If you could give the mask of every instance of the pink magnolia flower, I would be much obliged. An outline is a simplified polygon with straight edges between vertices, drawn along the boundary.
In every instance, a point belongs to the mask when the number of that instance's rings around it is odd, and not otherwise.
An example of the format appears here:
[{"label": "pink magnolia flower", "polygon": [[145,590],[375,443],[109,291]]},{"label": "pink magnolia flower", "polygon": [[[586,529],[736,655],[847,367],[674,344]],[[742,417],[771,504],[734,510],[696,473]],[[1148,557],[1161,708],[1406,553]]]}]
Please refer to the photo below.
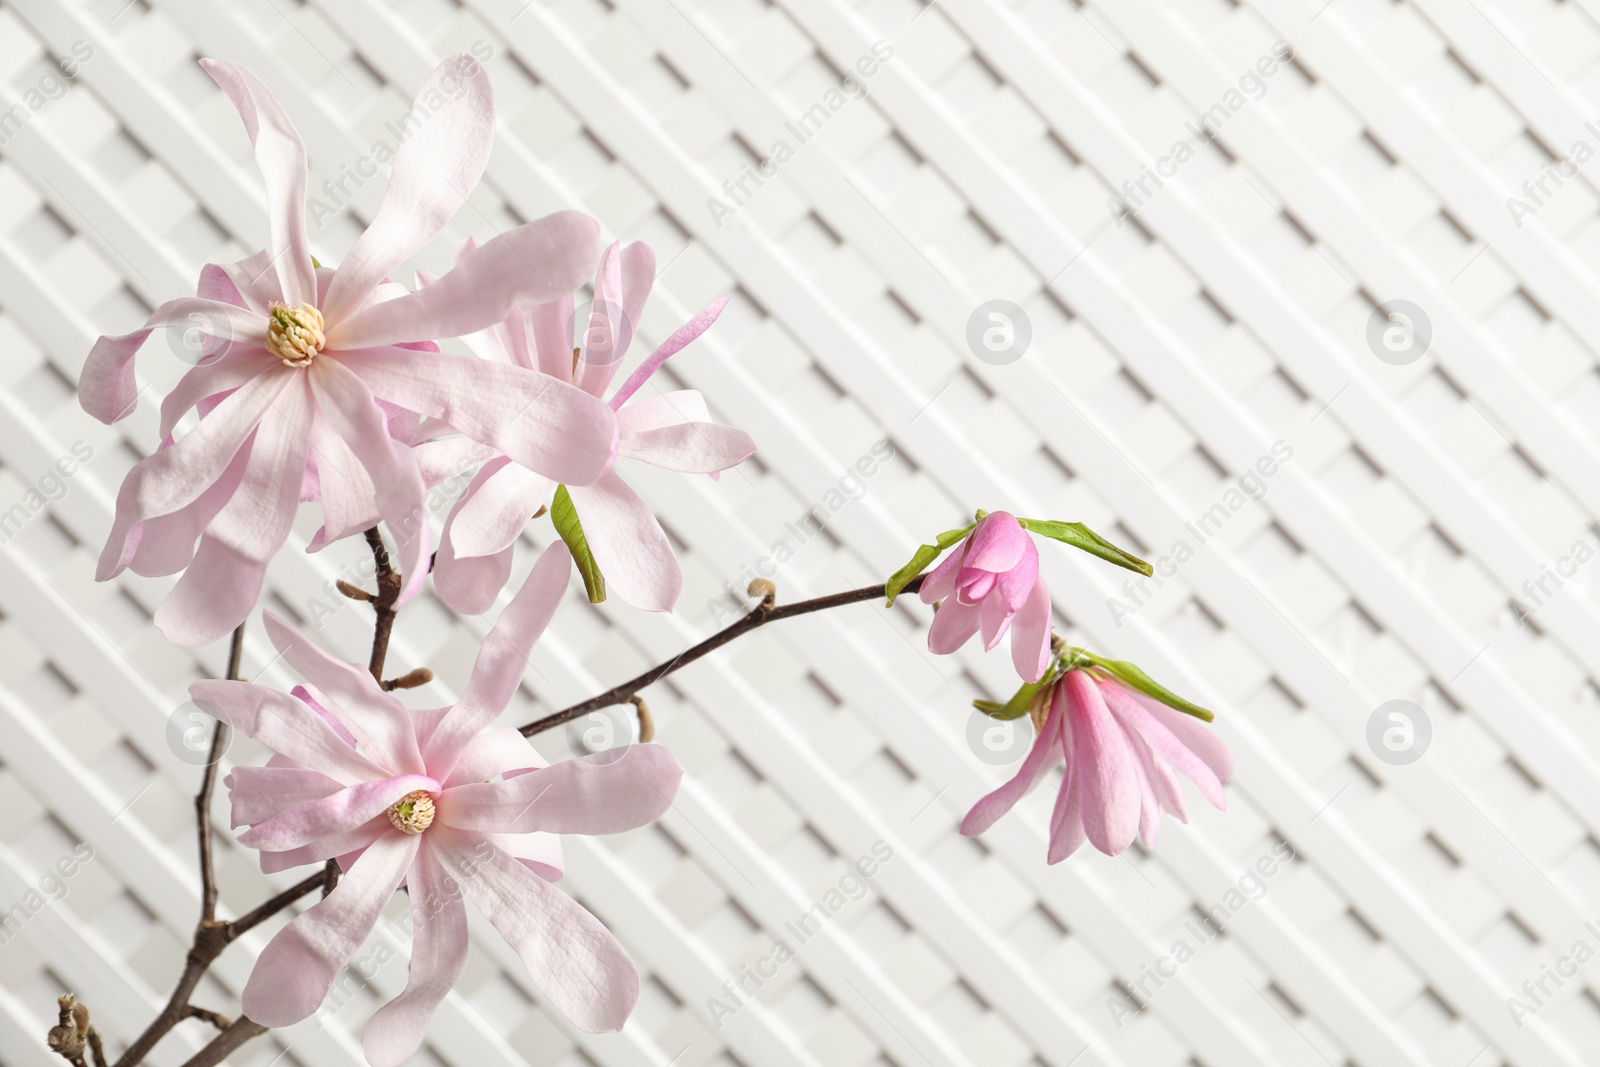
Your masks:
[{"label": "pink magnolia flower", "polygon": [[[488,360],[537,370],[599,399],[607,390],[629,347],[654,280],[655,258],[647,244],[611,245],[602,256],[594,286],[593,310],[576,357],[571,342],[574,302],[571,294],[511,311],[502,322],[466,341]],[[436,586],[444,602],[461,613],[486,611],[509,577],[514,542],[530,517],[550,500],[560,476],[534,469],[510,454],[486,462],[448,515],[435,568]],[[726,297],[713,303],[666,339],[611,396],[609,408],[616,411],[619,435],[616,456],[679,472],[715,474],[748,458],[756,448],[745,431],[712,422],[700,392],[681,389],[634,401],[635,394],[662,364],[709,328],[727,303]],[[671,611],[682,588],[682,574],[667,537],[650,510],[614,468],[586,485],[567,483],[567,489],[607,588],[627,603],[646,610]]]},{"label": "pink magnolia flower", "polygon": [[417,1050],[433,1012],[462,973],[469,943],[464,899],[471,899],[522,958],[547,1001],[590,1033],[621,1028],[639,995],[638,974],[619,943],[594,916],[546,881],[559,875],[559,855],[548,848],[548,834],[612,834],[645,825],[669,808],[683,773],[669,751],[647,744],[544,766],[516,729],[489,729],[521,682],[528,656],[568,586],[572,557],[561,543],[543,553],[528,581],[497,620],[479,654],[467,690],[452,707],[412,713],[359,667],[333,659],[269,612],[268,632],[288,663],[305,676],[321,695],[316,705],[245,681],[203,681],[190,686],[192,697],[280,755],[275,765],[235,768],[227,779],[235,825],[250,825],[239,841],[291,865],[339,857],[344,876],[330,895],[295,918],[262,951],[241,995],[245,1014],[263,1026],[287,1026],[311,1016],[323,1002],[335,978],[371,932],[396,889],[406,885],[415,924],[408,986],[370,1019],[363,1043],[374,1067],[397,1066]]},{"label": "pink magnolia flower", "polygon": [[920,597],[926,604],[942,600],[928,634],[930,652],[951,654],[981,630],[986,650],[992,650],[1010,630],[1013,663],[1021,678],[1033,683],[1043,676],[1050,654],[1050,596],[1040,573],[1039,555],[1031,537],[1009,512],[991,512],[978,522],[970,535],[931,572],[921,587]]},{"label": "pink magnolia flower", "polygon": [[1061,762],[1066,766],[1051,820],[1048,862],[1054,864],[1075,852],[1085,839],[1108,856],[1122,853],[1138,833],[1148,846],[1155,842],[1163,810],[1187,823],[1189,810],[1177,776],[1187,777],[1216,809],[1226,808],[1222,784],[1233,776],[1233,759],[1222,741],[1198,719],[1132,691],[1115,680],[1084,669],[1072,669],[1056,685],[1046,719],[1027,758],[1013,778],[975,804],[961,825],[962,835],[975,836],[986,831]]},{"label": "pink magnolia flower", "polygon": [[[385,520],[398,540],[407,600],[422,586],[429,548],[422,474],[402,438],[419,416],[431,417],[544,474],[583,484],[610,465],[616,434],[614,413],[581,390],[513,366],[441,354],[432,340],[473,332],[502,319],[516,300],[549,300],[581,283],[598,247],[598,223],[575,213],[553,215],[509,231],[470,254],[423,293],[384,283],[387,275],[439,233],[484,170],[492,138],[493,102],[487,73],[464,53],[436,68],[418,98],[441,102],[397,151],[385,200],[338,270],[315,269],[305,229],[306,153],[300,138],[273,93],[249,70],[217,60],[202,63],[239,109],[266,182],[271,247],[232,266],[206,265],[195,297],[168,301],[133,334],[100,338],[87,358],[78,391],[84,409],[109,424],[129,414],[136,398],[133,359],[155,328],[184,328],[199,339],[206,358],[185,375],[161,405],[162,449],[133,466],[119,493],[115,519],[96,574],[103,581],[129,567],[149,577],[188,570],[156,612],[155,623],[171,641],[195,646],[218,638],[246,618],[258,596],[268,561],[287,538],[300,499],[314,495],[322,502],[325,541],[336,539]],[[194,429],[172,441],[177,421],[197,406],[202,416]]]}]

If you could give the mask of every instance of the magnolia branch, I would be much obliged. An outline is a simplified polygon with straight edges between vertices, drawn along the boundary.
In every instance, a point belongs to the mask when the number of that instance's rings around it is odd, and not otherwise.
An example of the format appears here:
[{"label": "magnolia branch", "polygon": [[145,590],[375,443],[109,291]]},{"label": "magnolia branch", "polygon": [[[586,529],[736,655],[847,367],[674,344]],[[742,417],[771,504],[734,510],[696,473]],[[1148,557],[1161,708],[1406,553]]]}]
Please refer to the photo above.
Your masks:
[{"label": "magnolia branch", "polygon": [[[776,605],[776,588],[766,579],[758,579],[749,586],[749,595],[762,595],[759,604],[738,621],[638,676],[594,697],[520,727],[521,735],[528,737],[564,724],[595,711],[633,701],[641,712],[641,740],[648,711],[637,696],[639,691],[741,636],[769,623],[811,613],[887,597],[885,585],[869,586],[785,605]],[[902,592],[911,593],[920,590],[923,579],[920,575],[905,585]]]},{"label": "magnolia branch", "polygon": [[[182,1067],[214,1067],[248,1041],[269,1029],[243,1016],[235,1020],[189,1002],[201,979],[224,949],[250,930],[319,889],[325,898],[338,882],[339,870],[335,861],[231,922],[216,919],[217,891],[209,814],[221,758],[227,747],[230,727],[220,721],[214,730],[209,758],[195,802],[201,883],[201,914],[182,974],[166,1006],[111,1067],[138,1067],[161,1039],[181,1022],[195,1018],[221,1031]],[[642,674],[592,698],[521,727],[523,736],[531,736],[608,706],[633,703],[639,719],[641,740],[649,741],[654,732],[653,718],[639,691],[743,635],[774,621],[885,597],[885,586],[877,585],[779,606],[774,585],[760,578],[748,590],[762,598],[757,606],[735,623]],[[394,568],[377,528],[365,532],[373,554],[378,589],[375,594],[339,583],[346,596],[373,604],[376,620],[368,671],[384,690],[415,687],[433,679],[427,668],[418,668],[398,678],[385,680],[382,676],[403,578]],[[68,995],[62,998],[61,1023],[50,1031],[50,1047],[77,1067],[108,1067],[86,1008]],[[238,681],[242,664],[244,625],[234,632],[226,678]],[[919,590],[921,577],[905,585],[905,593]]]}]

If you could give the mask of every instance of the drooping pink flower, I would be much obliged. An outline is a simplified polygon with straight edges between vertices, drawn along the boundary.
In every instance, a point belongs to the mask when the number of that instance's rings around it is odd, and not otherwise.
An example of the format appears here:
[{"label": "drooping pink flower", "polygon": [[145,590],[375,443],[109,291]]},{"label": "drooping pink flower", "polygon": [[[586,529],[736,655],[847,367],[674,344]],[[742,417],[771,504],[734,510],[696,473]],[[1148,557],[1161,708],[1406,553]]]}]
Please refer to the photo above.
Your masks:
[{"label": "drooping pink flower", "polygon": [[1067,670],[1055,687],[1048,715],[1027,757],[1013,778],[975,804],[961,824],[962,835],[975,836],[985,832],[1060,763],[1066,765],[1051,820],[1048,862],[1054,864],[1074,853],[1086,838],[1095,848],[1109,855],[1121,854],[1138,834],[1148,846],[1155,842],[1163,810],[1187,823],[1189,809],[1177,776],[1187,777],[1216,809],[1226,808],[1222,784],[1233,776],[1233,759],[1222,741],[1198,719],[1128,689],[1118,681],[1084,669]]},{"label": "drooping pink flower", "polygon": [[[191,646],[216,639],[245,619],[257,599],[268,562],[287,537],[305,486],[322,502],[325,542],[385,520],[397,538],[407,600],[425,581],[429,541],[422,479],[415,457],[399,439],[420,416],[437,420],[539,472],[580,484],[599,476],[611,464],[616,432],[614,413],[578,388],[508,365],[439,353],[432,341],[476,331],[503,318],[516,300],[549,300],[581,283],[599,246],[598,223],[574,212],[552,215],[509,231],[474,251],[424,292],[409,293],[384,278],[439,233],[483,172],[492,141],[493,101],[487,73],[466,53],[436,68],[419,95],[436,105],[399,148],[384,202],[337,270],[315,268],[305,229],[307,157],[300,137],[272,92],[250,70],[210,59],[202,65],[239,109],[265,180],[270,222],[270,248],[236,264],[203,269],[197,297],[169,300],[132,334],[100,338],[87,358],[78,390],[84,410],[108,423],[128,415],[136,398],[133,358],[156,328],[180,329],[197,340],[206,358],[185,375],[161,405],[162,449],[133,466],[119,494],[113,529],[101,556],[96,578],[106,581],[126,568],[151,577],[188,570],[156,612],[155,622],[168,639]],[[202,415],[194,429],[172,441],[178,420],[196,406]]]},{"label": "drooping pink flower", "polygon": [[[572,343],[573,295],[513,310],[502,322],[465,341],[487,359],[540,370],[597,398],[604,394],[626,354],[653,283],[656,259],[647,244],[611,245],[602,256],[594,286],[593,308],[575,359]],[[551,499],[560,478],[533,469],[509,454],[486,462],[446,519],[435,570],[436,587],[445,603],[464,613],[485,612],[509,577],[514,542],[530,517]],[[666,339],[625,381],[608,402],[618,419],[617,456],[677,472],[715,474],[748,458],[756,448],[743,430],[711,422],[706,404],[698,390],[679,390],[631,400],[659,366],[709,328],[727,304],[726,297],[713,303]],[[566,484],[592,553],[610,592],[637,608],[671,611],[682,588],[682,572],[667,538],[653,514],[615,468],[588,484]]]},{"label": "drooping pink flower", "polygon": [[617,833],[647,824],[670,807],[683,772],[667,749],[646,744],[544,766],[515,728],[490,729],[521,681],[528,656],[564,594],[572,569],[568,550],[558,542],[541,556],[529,579],[500,616],[481,649],[468,688],[452,707],[412,713],[359,667],[332,659],[301,634],[269,613],[268,632],[287,662],[316,688],[315,703],[242,681],[204,681],[191,686],[191,697],[278,754],[275,765],[234,769],[227,779],[235,825],[250,825],[239,841],[276,858],[275,868],[339,857],[344,876],[330,895],[295,918],[264,948],[241,995],[244,1012],[263,1026],[287,1026],[313,1015],[400,885],[409,889],[415,940],[407,988],[374,1015],[365,1032],[366,1055],[375,1067],[397,1066],[417,1050],[432,1014],[463,971],[468,941],[464,900],[471,899],[519,954],[546,1000],[580,1028],[593,1033],[621,1028],[639,995],[638,975],[621,946],[594,916],[548,882],[561,868],[548,835]]},{"label": "drooping pink flower", "polygon": [[987,650],[993,649],[1010,630],[1013,664],[1024,681],[1035,682],[1044,675],[1050,652],[1050,596],[1041,575],[1038,551],[1030,535],[1009,512],[991,512],[978,522],[967,538],[934,569],[923,583],[919,595],[926,604],[941,601],[928,634],[930,652],[949,655],[980,630]]}]

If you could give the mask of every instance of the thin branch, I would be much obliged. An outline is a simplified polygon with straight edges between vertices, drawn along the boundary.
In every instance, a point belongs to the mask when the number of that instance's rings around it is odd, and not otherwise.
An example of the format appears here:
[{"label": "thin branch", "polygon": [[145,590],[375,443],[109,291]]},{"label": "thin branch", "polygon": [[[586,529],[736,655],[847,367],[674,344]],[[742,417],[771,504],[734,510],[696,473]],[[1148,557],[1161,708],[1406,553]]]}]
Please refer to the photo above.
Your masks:
[{"label": "thin branch", "polygon": [[268,1028],[245,1017],[241,1017],[192,1057],[184,1063],[182,1067],[215,1067],[250,1039],[266,1032]]},{"label": "thin branch", "polygon": [[[230,726],[220,719],[215,725],[208,761],[203,773],[202,783],[195,800],[202,895],[200,923],[204,925],[214,921],[218,891],[215,878],[212,836],[209,814],[219,764],[228,744]],[[245,625],[242,621],[233,633],[226,677],[230,680],[239,680],[241,671]]]},{"label": "thin branch", "polygon": [[220,1031],[225,1031],[231,1026],[232,1020],[220,1013],[208,1009],[197,1007],[191,1004],[186,1006],[185,1012],[187,1018],[197,1018],[210,1023]]},{"label": "thin branch", "polygon": [[365,531],[366,541],[373,552],[378,592],[372,599],[376,614],[374,635],[368,668],[375,680],[382,684],[382,672],[396,613],[395,605],[402,588],[403,576],[394,569],[377,526]]},{"label": "thin branch", "polygon": [[[574,720],[594,711],[631,701],[643,689],[739,637],[766,624],[797,616],[886,597],[885,585],[866,587],[780,606],[775,603],[775,591],[769,582],[759,579],[751,585],[752,596],[763,586],[768,590],[760,603],[741,619],[668,661],[659,664],[636,677],[594,697],[520,727],[523,736],[528,737]],[[923,578],[919,576],[905,586],[903,593],[913,593],[920,589]]]},{"label": "thin branch", "polygon": [[225,940],[230,943],[267,919],[281,911],[297,900],[321,888],[326,880],[325,870],[319,870],[294,886],[281,892],[244,915],[226,925]]}]

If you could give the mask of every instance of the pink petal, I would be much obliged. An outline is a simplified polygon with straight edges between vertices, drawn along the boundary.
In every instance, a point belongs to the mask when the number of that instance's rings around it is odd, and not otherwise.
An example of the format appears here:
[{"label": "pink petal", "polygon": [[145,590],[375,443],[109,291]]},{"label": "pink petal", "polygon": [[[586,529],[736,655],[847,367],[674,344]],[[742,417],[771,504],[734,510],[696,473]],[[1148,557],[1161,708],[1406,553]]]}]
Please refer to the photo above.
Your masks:
[{"label": "pink petal", "polygon": [[1064,773],[1052,814],[1047,860],[1048,865],[1058,863],[1075,853],[1086,839],[1080,799],[1083,785],[1082,776],[1074,773],[1073,719],[1067,704],[1067,694],[1065,688],[1058,688],[1052,702],[1063,711],[1060,740],[1065,763]]},{"label": "pink petal", "polygon": [[1140,794],[1139,836],[1146,846],[1153,846],[1156,842],[1160,827],[1162,808],[1149,768],[1147,748],[1131,729],[1123,725],[1123,734],[1133,758],[1132,765]]},{"label": "pink petal", "polygon": [[192,503],[172,513],[148,519],[137,527],[137,544],[127,566],[137,574],[149,577],[174,574],[190,565],[195,557],[197,540],[242,484],[251,446],[247,442],[238,451],[221,476]]},{"label": "pink petal", "polygon": [[1037,578],[1026,600],[1012,621],[1010,646],[1014,667],[1025,682],[1036,682],[1043,676],[1049,664],[1051,632],[1051,603],[1049,594],[1042,577]]},{"label": "pink petal", "polygon": [[290,694],[305,703],[328,724],[339,737],[352,747],[356,747],[357,743],[355,736],[326,705],[326,698],[305,683],[291,687]]},{"label": "pink petal", "polygon": [[443,602],[455,612],[466,615],[483,615],[494,605],[500,592],[509,582],[514,560],[514,546],[509,546],[495,555],[458,558],[447,532],[435,559],[433,574],[436,591]]},{"label": "pink petal", "polygon": [[700,336],[713,324],[731,299],[728,295],[717,300],[676,331],[635,370],[613,396],[610,402],[613,409],[620,409],[667,360]]},{"label": "pink petal", "polygon": [[711,419],[703,396],[697,389],[675,390],[635,399],[617,411],[620,438],[619,453],[631,436],[655,429],[691,423],[709,423]]},{"label": "pink petal", "polygon": [[[197,290],[197,296],[235,304],[265,316],[271,302],[283,302],[284,298],[275,270],[276,266],[269,251],[263,250],[232,264],[208,264],[202,271],[201,284]],[[219,272],[228,283],[225,288],[212,272]]]},{"label": "pink petal", "polygon": [[566,293],[553,300],[535,305],[528,312],[530,329],[534,342],[537,359],[537,369],[564,382],[572,383],[573,375],[572,321],[574,316],[573,296]]},{"label": "pink petal", "polygon": [[334,834],[308,845],[279,852],[263,851],[258,854],[262,873],[270,874],[313,863],[322,864],[331,859],[339,860],[341,870],[349,870],[355,858],[381,836],[394,832],[394,827],[385,814],[381,815],[366,823],[348,831]]},{"label": "pink petal", "polygon": [[390,777],[388,772],[350,746],[304,702],[271,689],[241,681],[204,680],[190,684],[189,695],[202,710],[213,706],[238,732],[312,770],[320,772],[343,786]]},{"label": "pink petal", "polygon": [[339,353],[339,360],[361,377],[374,394],[421,414],[443,420],[462,433],[514,459],[523,466],[567,484],[588,484],[612,462],[616,440],[616,418],[604,404],[569,384],[517,367],[473,358],[390,349]]},{"label": "pink petal", "polygon": [[1114,716],[1129,730],[1136,733],[1150,748],[1155,759],[1170,766],[1178,773],[1194,782],[1208,802],[1219,809],[1225,808],[1225,795],[1220,781],[1209,765],[1147,707],[1134,699],[1118,683],[1107,681],[1099,687]]},{"label": "pink petal", "polygon": [[986,651],[993,649],[1004,636],[1010,626],[1014,612],[1009,608],[999,590],[994,590],[992,594],[983,598],[978,607],[980,622],[980,632],[983,645]]},{"label": "pink petal", "polygon": [[608,590],[633,607],[654,611],[672,611],[682,588],[682,573],[669,541],[649,508],[614,470],[587,486],[569,486],[569,492],[595,560],[605,578]]},{"label": "pink petal", "polygon": [[248,556],[220,540],[208,535],[202,537],[193,559],[178,582],[155,610],[153,621],[160,633],[171,643],[185,647],[198,647],[220,639],[242,622],[254,608],[263,586],[267,563]]},{"label": "pink petal", "polygon": [[493,847],[480,851],[474,848],[476,836],[446,829],[438,836],[455,864],[467,864],[473,875],[460,881],[467,894],[524,961],[531,978],[548,1003],[584,1032],[605,1032],[621,1029],[637,1000],[640,987],[637,972],[619,943],[592,914],[502,851]]},{"label": "pink petal", "polygon": [[953,597],[968,548],[969,542],[964,540],[953,549],[926,577],[921,587],[919,596],[922,602],[930,604]]},{"label": "pink petal", "polygon": [[543,303],[579,287],[596,259],[599,239],[598,221],[570,210],[550,215],[507,231],[461,257],[455,268],[418,292],[366,306],[331,325],[327,335],[328,349],[342,351],[377,348],[402,342],[463,336],[502,321],[516,302]]},{"label": "pink petal", "polygon": [[1188,808],[1183,792],[1171,767],[1155,757],[1149,746],[1138,733],[1124,727],[1125,733],[1130,739],[1131,746],[1149,783],[1161,810],[1171,813],[1182,822],[1188,822]]},{"label": "pink petal", "polygon": [[626,350],[624,342],[624,313],[622,301],[621,243],[614,243],[602,254],[589,320],[582,335],[581,355],[574,372],[574,384],[591,395],[600,396],[612,377]]},{"label": "pink petal", "polygon": [[992,512],[979,523],[969,538],[969,551],[964,566],[994,573],[1005,572],[1018,565],[1023,559],[1031,539],[1012,515],[1006,512]]},{"label": "pink petal", "polygon": [[418,462],[427,485],[431,488],[458,477],[491,459],[497,455],[489,447],[462,435],[439,439],[429,440],[413,446],[412,451]]},{"label": "pink petal", "polygon": [[1177,738],[1183,747],[1199,756],[1220,782],[1228,782],[1234,775],[1234,762],[1231,753],[1212,725],[1146,696],[1123,689],[1123,691]]},{"label": "pink petal", "polygon": [[261,315],[218,301],[194,298],[179,298],[162,304],[151,315],[143,327],[125,335],[99,337],[86,358],[78,386],[79,401],[84,410],[107,425],[130,415],[136,399],[134,359],[154,329],[165,327],[194,331],[200,347],[196,352],[227,348],[221,342],[232,341],[239,349],[265,344],[266,320]]},{"label": "pink petal", "polygon": [[961,603],[975,607],[994,589],[998,576],[992,572],[977,570],[973,568],[964,568],[957,584],[957,598]]},{"label": "pink petal", "polygon": [[1011,614],[1019,610],[1040,581],[1039,557],[1037,548],[1030,538],[1025,543],[1023,556],[1017,565],[997,576],[994,591],[1002,599]]},{"label": "pink petal", "polygon": [[451,774],[442,782],[445,788],[473,782],[486,782],[490,779],[514,770],[538,769],[547,766],[547,762],[516,728],[506,728],[486,731],[475,736],[467,745]]},{"label": "pink petal", "polygon": [[257,381],[234,392],[178,442],[136,463],[125,478],[118,495],[113,526],[99,560],[96,579],[103,581],[121,572],[129,563],[135,547],[128,541],[141,521],[173,513],[195,502],[213,484],[221,478],[262,417],[293,379],[287,368],[266,371]]},{"label": "pink petal", "polygon": [[262,822],[303,802],[331,796],[343,788],[339,783],[317,771],[302,767],[269,766],[263,767],[241,766],[233,769],[224,780],[231,799],[230,828]]},{"label": "pink petal", "polygon": [[980,624],[980,612],[978,608],[960,603],[955,597],[946,599],[935,613],[933,621],[929,628],[928,641],[930,651],[938,655],[952,654],[978,631]]},{"label": "pink petal", "polygon": [[340,880],[333,893],[294,919],[269,942],[258,959],[240,998],[245,1013],[254,1021],[268,1027],[289,1026],[312,1015],[323,1002],[335,978],[370,933],[399,884],[406,877],[420,846],[420,835],[407,835],[393,830],[374,841]]},{"label": "pink petal", "polygon": [[153,621],[167,640],[192,648],[219,639],[246,619],[260,590],[267,564],[286,540],[296,514],[309,446],[307,434],[311,416],[309,387],[298,377],[280,395],[278,403],[264,414],[257,429],[238,488],[207,527],[193,563],[156,610]]},{"label": "pink petal", "polygon": [[1082,778],[1074,775],[1069,771],[1063,778],[1053,811],[1047,858],[1048,865],[1058,863],[1074,854],[1087,839],[1081,805]]},{"label": "pink petal", "polygon": [[564,543],[557,542],[543,552],[520,590],[503,611],[481,646],[466,690],[428,738],[424,753],[429,772],[441,780],[447,780],[471,739],[490,726],[505,709],[521,681],[535,643],[550,622],[566,590],[571,574],[571,556]]},{"label": "pink petal", "polygon": [[1139,787],[1129,746],[1094,682],[1085,671],[1068,671],[1059,685],[1066,691],[1072,726],[1073,760],[1072,775],[1081,779],[1081,787],[1074,788],[1088,840],[1104,854],[1118,855],[1130,845],[1138,829],[1140,801]]},{"label": "pink petal", "polygon": [[684,349],[709,329],[731,300],[730,295],[711,302],[709,307],[678,328],[633,372],[611,398],[611,409],[619,408],[642,387],[661,366]]},{"label": "pink petal", "polygon": [[322,506],[323,524],[319,544],[327,544],[376,525],[380,519],[375,488],[371,477],[344,439],[333,427],[326,416],[319,413],[313,421],[311,432],[312,459],[317,473],[318,491],[316,495]]},{"label": "pink petal", "polygon": [[303,801],[257,824],[237,838],[242,845],[263,850],[283,851],[304,846],[336,834],[347,833],[386,813],[387,809],[413,791],[437,792],[440,784],[431,777],[420,775],[405,775],[377,781],[357,783],[325,797]]},{"label": "pink petal", "polygon": [[550,882],[560,881],[564,876],[564,861],[560,836],[552,834],[537,833],[533,834],[492,834],[484,835],[485,840],[514,858],[539,877]]},{"label": "pink petal", "polygon": [[[299,494],[310,446],[309,435],[313,411],[310,391],[303,377],[295,376],[259,421],[239,488],[208,528],[207,533],[250,559],[265,562],[275,555],[287,538],[299,504]],[[207,418],[221,417],[215,412]]]},{"label": "pink petal", "polygon": [[1063,756],[1059,736],[1063,715],[1060,707],[1054,703],[1043,728],[1016,774],[1004,784],[978,801],[967,814],[960,826],[960,832],[966,836],[976,836],[985,832],[1001,817],[1010,811]]},{"label": "pink petal", "polygon": [[318,689],[338,711],[340,722],[351,732],[371,760],[395,774],[420,774],[424,765],[409,710],[394,694],[382,690],[368,671],[328,655],[309,638],[269,610],[263,612],[267,634],[287,664]]},{"label": "pink petal", "polygon": [[269,248],[276,266],[280,290],[287,304],[315,303],[317,288],[305,226],[307,156],[301,138],[271,90],[252,71],[227,61],[203,58],[200,64],[236,105],[255,150],[255,155],[265,183],[271,236]]},{"label": "pink petal", "polygon": [[[438,234],[465,201],[484,171],[493,141],[494,103],[490,79],[481,65],[468,53],[457,53],[439,64],[420,88],[413,109],[402,121],[409,133],[396,152],[385,197],[370,225],[341,263],[321,307],[328,322],[340,322],[362,305],[374,287]],[[445,101],[430,112],[429,98]],[[432,336],[420,333],[408,341]]]},{"label": "pink petal", "polygon": [[187,372],[161,402],[158,436],[164,439],[171,436],[177,423],[186,413],[203,400],[244,386],[273,365],[262,349],[239,348],[210,359]]},{"label": "pink petal", "polygon": [[634,829],[656,820],[671,806],[684,772],[671,753],[660,745],[632,745],[591,756],[567,760],[500,782],[477,782],[450,787],[438,796],[437,820],[456,829],[493,833],[612,834]]},{"label": "pink petal", "polygon": [[538,508],[548,503],[555,488],[555,483],[505,459],[491,460],[463,493],[452,513],[448,523],[457,556],[479,556],[497,553],[514,543]]},{"label": "pink petal", "polygon": [[364,1031],[364,1052],[371,1067],[400,1067],[420,1046],[432,1015],[459,978],[466,964],[469,942],[467,918],[461,887],[446,871],[435,854],[436,850],[425,834],[408,876],[408,887],[413,919],[413,940],[408,981],[404,992],[374,1012]]},{"label": "pink petal", "polygon": [[755,453],[756,445],[748,433],[736,428],[715,423],[687,422],[676,426],[660,427],[619,437],[618,454],[668,470],[687,473],[707,473],[731,468]]},{"label": "pink petal", "polygon": [[[377,507],[398,547],[398,565],[405,581],[396,606],[405,604],[424,587],[432,541],[421,472],[412,453],[389,435],[386,419],[362,379],[335,360],[319,358],[312,364],[310,378],[320,414],[344,441],[365,469],[375,489]],[[318,457],[332,463],[334,457]]]}]

